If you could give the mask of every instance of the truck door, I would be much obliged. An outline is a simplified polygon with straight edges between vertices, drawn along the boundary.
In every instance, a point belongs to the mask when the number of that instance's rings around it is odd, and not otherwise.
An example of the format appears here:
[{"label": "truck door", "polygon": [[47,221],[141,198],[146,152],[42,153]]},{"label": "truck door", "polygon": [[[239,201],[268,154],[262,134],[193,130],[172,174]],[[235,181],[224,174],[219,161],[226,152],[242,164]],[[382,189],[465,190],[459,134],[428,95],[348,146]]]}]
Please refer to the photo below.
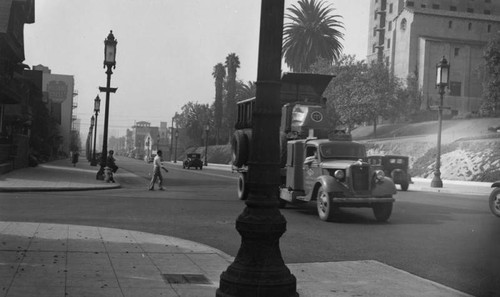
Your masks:
[{"label": "truck door", "polygon": [[306,195],[310,193],[313,188],[317,178],[321,173],[319,154],[316,146],[308,145],[304,151],[305,155],[303,168],[304,184],[304,190]]}]

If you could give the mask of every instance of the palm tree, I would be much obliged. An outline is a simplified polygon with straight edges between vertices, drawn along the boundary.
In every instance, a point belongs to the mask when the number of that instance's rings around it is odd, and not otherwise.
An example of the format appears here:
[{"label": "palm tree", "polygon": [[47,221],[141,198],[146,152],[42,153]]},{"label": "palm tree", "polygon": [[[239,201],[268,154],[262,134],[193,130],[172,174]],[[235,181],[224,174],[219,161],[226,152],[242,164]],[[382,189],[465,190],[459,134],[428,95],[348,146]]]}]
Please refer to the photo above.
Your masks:
[{"label": "palm tree", "polygon": [[236,74],[237,70],[240,66],[239,57],[234,53],[230,53],[226,58],[225,65],[227,68],[227,86],[226,105],[226,109],[224,113],[226,121],[226,126],[228,130],[229,141],[230,140],[234,125],[236,121]]},{"label": "palm tree", "polygon": [[254,97],[256,96],[256,83],[249,80],[246,84],[242,81],[237,81],[236,93],[236,97],[237,101],[239,101]]},{"label": "palm tree", "polygon": [[226,73],[223,63],[219,63],[214,66],[212,75],[215,79],[215,97],[214,106],[215,134],[216,144],[219,145],[219,133],[222,125],[223,107],[222,101],[223,99],[223,84]]},{"label": "palm tree", "polygon": [[330,14],[335,10],[321,0],[317,1],[314,0],[299,0],[298,4],[300,9],[295,5],[287,9],[290,13],[286,14],[285,18],[289,20],[284,26],[284,32],[283,55],[286,63],[292,71],[301,72],[308,71],[310,66],[318,60],[318,58],[322,58],[330,62],[336,61],[341,54],[343,47],[339,40],[343,38],[343,34],[338,29],[343,28],[343,23],[337,20],[342,16]]}]

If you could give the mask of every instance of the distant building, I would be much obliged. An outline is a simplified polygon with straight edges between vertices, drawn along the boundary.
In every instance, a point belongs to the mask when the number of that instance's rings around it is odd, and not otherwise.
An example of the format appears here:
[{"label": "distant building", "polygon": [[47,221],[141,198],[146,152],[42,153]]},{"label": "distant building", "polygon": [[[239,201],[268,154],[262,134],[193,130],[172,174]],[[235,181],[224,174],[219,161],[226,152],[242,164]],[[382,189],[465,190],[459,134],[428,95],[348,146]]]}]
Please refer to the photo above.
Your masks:
[{"label": "distant building", "polygon": [[50,115],[57,122],[58,130],[60,137],[58,153],[69,155],[70,151],[71,137],[74,126],[73,121],[77,119],[73,115],[73,110],[76,106],[73,101],[75,93],[74,86],[74,78],[72,75],[52,74],[51,71],[48,67],[42,65],[33,66],[33,70],[43,71],[43,86],[42,84],[43,99],[49,110]]},{"label": "distant building", "polygon": [[482,56],[485,45],[500,29],[500,0],[442,0],[438,1],[420,0],[371,0],[369,19],[368,53],[367,62],[386,62],[395,75],[404,79],[411,75],[416,77],[423,93],[422,110],[437,103],[439,96],[435,87],[436,77],[436,65],[444,55],[450,64],[450,78],[449,93],[445,97],[444,105],[450,107],[453,114],[478,112],[482,99],[482,79],[480,75],[484,61]]}]

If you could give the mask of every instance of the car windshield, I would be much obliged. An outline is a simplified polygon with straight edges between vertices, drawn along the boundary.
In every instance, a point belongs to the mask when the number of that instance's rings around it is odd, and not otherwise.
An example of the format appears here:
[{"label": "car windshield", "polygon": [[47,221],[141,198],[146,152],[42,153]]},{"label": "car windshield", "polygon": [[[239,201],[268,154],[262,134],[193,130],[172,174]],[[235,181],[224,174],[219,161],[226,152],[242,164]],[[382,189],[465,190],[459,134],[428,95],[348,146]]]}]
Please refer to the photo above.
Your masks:
[{"label": "car windshield", "polygon": [[320,145],[320,154],[323,159],[350,159],[354,160],[363,159],[366,157],[366,150],[364,145],[358,143],[348,142],[333,142],[331,143],[327,143]]}]

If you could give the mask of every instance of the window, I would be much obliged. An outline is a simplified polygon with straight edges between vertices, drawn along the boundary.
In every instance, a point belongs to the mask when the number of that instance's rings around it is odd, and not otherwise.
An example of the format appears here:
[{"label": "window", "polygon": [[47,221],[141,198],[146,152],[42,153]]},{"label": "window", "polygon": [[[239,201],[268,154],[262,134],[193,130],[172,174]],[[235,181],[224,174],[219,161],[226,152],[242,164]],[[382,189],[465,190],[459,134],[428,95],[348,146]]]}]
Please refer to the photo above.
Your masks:
[{"label": "window", "polygon": [[490,15],[491,13],[491,11],[489,10],[484,10],[484,14],[486,15]]},{"label": "window", "polygon": [[378,11],[375,11],[374,14],[374,19],[377,20],[377,17]]},{"label": "window", "polygon": [[449,21],[448,26],[449,28],[453,28],[452,27],[453,22],[451,21]]},{"label": "window", "polygon": [[461,96],[461,82],[451,81],[450,84],[450,95],[453,96]]},{"label": "window", "polygon": [[440,5],[438,4],[432,4],[432,9],[439,9],[440,7]]},{"label": "window", "polygon": [[487,28],[487,32],[490,33],[491,31],[491,24],[488,24]]},{"label": "window", "polygon": [[392,13],[393,11],[393,3],[390,3],[389,8],[389,13]]},{"label": "window", "polygon": [[474,9],[472,8],[467,8],[467,12],[469,13],[473,13],[474,11]]},{"label": "window", "polygon": [[406,6],[410,7],[414,7],[414,1],[407,1],[406,4]]},{"label": "window", "polygon": [[391,43],[391,39],[389,39],[391,38],[387,39],[387,47],[389,50]]},{"label": "window", "polygon": [[485,0],[485,3],[491,3],[491,0]]},{"label": "window", "polygon": [[450,6],[450,11],[457,11],[457,7],[455,6]]},{"label": "window", "polygon": [[469,32],[472,28],[472,23],[469,23],[468,26],[468,27]]},{"label": "window", "polygon": [[407,23],[407,21],[404,17],[401,21],[400,25],[400,29],[404,31],[406,29]]},{"label": "window", "polygon": [[376,45],[375,42],[372,46],[372,53],[375,53],[376,49]]},{"label": "window", "polygon": [[388,24],[388,31],[391,31],[392,29],[392,21],[389,21]]},{"label": "window", "polygon": [[426,8],[426,4],[421,4],[421,8]]},{"label": "window", "polygon": [[377,34],[377,27],[374,27],[373,30],[373,36],[375,37]]},{"label": "window", "polygon": [[454,51],[454,55],[456,58],[459,54],[460,48],[455,48]]}]

